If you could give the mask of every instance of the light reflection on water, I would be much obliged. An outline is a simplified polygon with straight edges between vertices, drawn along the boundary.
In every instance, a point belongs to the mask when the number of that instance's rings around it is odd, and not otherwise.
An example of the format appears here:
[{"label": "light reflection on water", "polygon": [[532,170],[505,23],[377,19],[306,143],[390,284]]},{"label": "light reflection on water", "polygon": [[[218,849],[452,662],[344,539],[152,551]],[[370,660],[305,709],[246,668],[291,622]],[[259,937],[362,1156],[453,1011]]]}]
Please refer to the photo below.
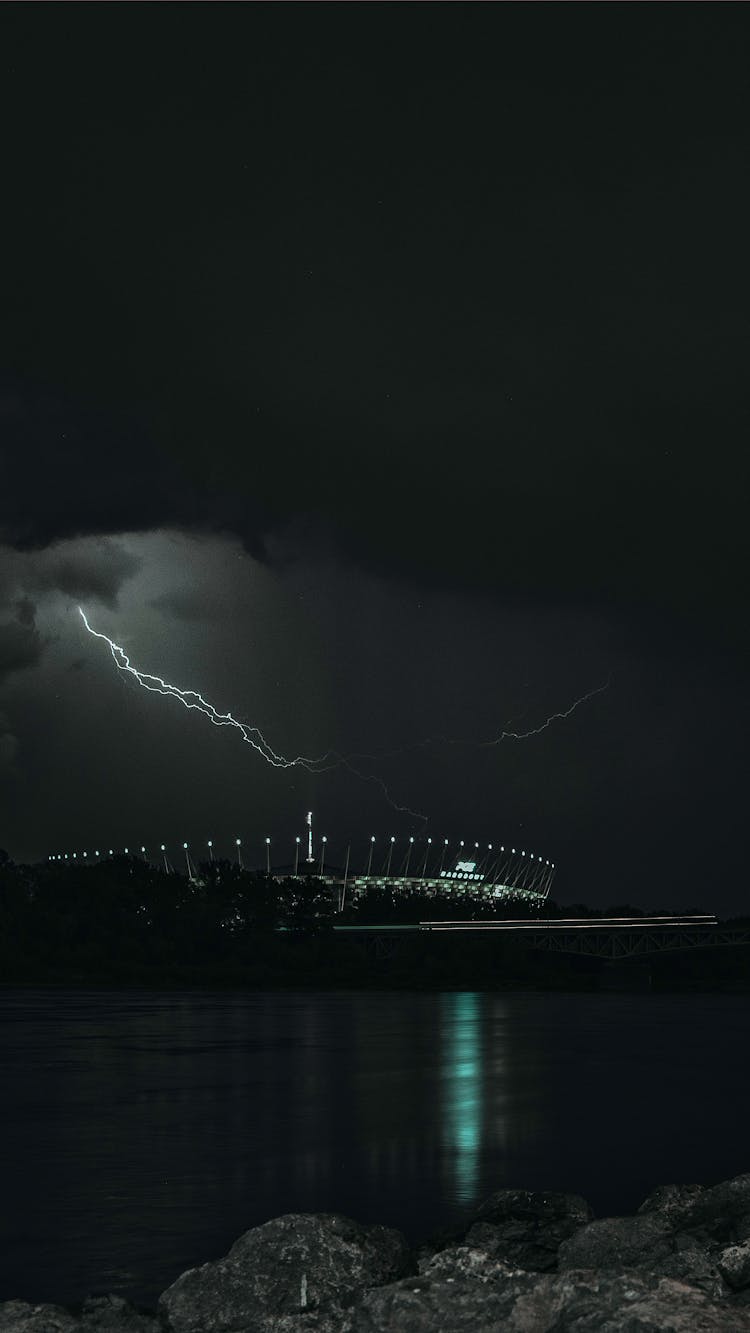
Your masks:
[{"label": "light reflection on water", "polygon": [[749,1169],[747,1129],[750,1101],[744,1052],[750,1021],[750,997],[367,993],[148,993],[8,991],[0,993],[0,1057],[3,1073],[0,1124],[0,1297],[74,1302],[90,1291],[114,1290],[149,1304],[180,1271],[224,1252],[242,1231],[284,1211],[336,1211],[401,1227],[414,1241],[461,1219],[486,1195],[502,1186],[580,1191],[600,1214],[631,1210],[657,1182],[720,1179]]},{"label": "light reflection on water", "polygon": [[482,1134],[483,1055],[480,1030],[481,1007],[479,994],[458,992],[443,996],[443,1019],[441,1048],[443,1053],[443,1143],[448,1153],[454,1156],[454,1195],[460,1203],[470,1204],[476,1201],[479,1173],[479,1156]]}]

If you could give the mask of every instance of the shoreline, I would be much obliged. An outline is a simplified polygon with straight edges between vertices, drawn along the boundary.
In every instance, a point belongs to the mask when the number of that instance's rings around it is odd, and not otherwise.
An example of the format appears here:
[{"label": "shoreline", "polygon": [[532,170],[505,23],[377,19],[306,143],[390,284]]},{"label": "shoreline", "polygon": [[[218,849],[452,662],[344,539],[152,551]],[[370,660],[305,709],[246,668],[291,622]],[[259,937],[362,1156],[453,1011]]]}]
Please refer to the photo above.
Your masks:
[{"label": "shoreline", "polygon": [[657,1333],[661,1330],[750,1331],[750,1173],[711,1185],[665,1185],[653,1190],[632,1215],[598,1218],[580,1195],[503,1189],[489,1196],[458,1229],[437,1234],[413,1248],[399,1231],[386,1226],[362,1224],[338,1214],[286,1214],[241,1234],[223,1258],[210,1260],[177,1276],[152,1307],[136,1306],[117,1295],[97,1295],[69,1307],[15,1300],[0,1302],[0,1333],[208,1333],[385,1333],[403,1328],[428,1333],[455,1333],[470,1328],[485,1333],[502,1328],[522,1333],[553,1333],[557,1329],[635,1333]]}]

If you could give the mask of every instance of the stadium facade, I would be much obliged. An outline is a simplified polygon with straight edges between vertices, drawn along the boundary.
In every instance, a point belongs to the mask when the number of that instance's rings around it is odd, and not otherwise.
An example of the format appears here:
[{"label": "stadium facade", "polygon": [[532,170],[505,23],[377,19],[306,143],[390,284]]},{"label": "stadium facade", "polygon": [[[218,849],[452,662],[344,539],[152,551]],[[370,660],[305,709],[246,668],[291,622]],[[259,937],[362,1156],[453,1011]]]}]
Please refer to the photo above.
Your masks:
[{"label": "stadium facade", "polygon": [[439,894],[457,896],[469,895],[502,904],[523,903],[540,906],[548,897],[555,871],[555,864],[528,849],[474,841],[408,837],[404,839],[371,837],[365,850],[351,842],[346,847],[342,866],[331,865],[328,854],[329,838],[321,838],[316,852],[312,832],[312,814],[307,814],[305,839],[297,838],[297,853],[294,865],[283,869],[288,873],[320,877],[337,893],[340,907],[372,890],[388,889],[397,894]]},{"label": "stadium facade", "polygon": [[[486,899],[499,907],[515,904],[539,907],[548,898],[556,864],[528,849],[503,844],[424,837],[371,836],[365,844],[313,837],[312,813],[308,811],[303,835],[295,837],[293,861],[277,862],[278,844],[272,848],[271,838],[262,839],[263,854],[256,868],[279,879],[287,876],[322,879],[334,893],[339,909],[373,891],[387,889],[398,895],[425,894]],[[167,874],[184,866],[189,879],[198,881],[200,862],[219,860],[222,849],[210,839],[203,844],[183,842],[172,847],[161,844],[155,849],[137,845],[114,849],[50,854],[49,861],[86,864],[120,855],[140,856],[161,866]],[[237,837],[231,844],[231,858],[244,868],[253,868],[252,844]]]}]

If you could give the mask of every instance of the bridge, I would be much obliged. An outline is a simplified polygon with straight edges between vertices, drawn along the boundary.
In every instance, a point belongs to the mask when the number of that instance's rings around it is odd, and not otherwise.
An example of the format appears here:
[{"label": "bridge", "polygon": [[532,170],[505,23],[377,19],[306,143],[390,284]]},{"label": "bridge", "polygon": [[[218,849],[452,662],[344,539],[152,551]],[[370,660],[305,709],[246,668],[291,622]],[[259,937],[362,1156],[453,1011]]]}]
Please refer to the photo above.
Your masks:
[{"label": "bridge", "polygon": [[505,919],[477,921],[424,921],[408,925],[334,925],[334,933],[361,937],[376,957],[384,958],[396,956],[400,937],[420,933],[461,935],[479,939],[491,935],[524,943],[527,948],[541,951],[598,958],[611,962],[690,950],[750,944],[750,927],[733,927],[720,924],[715,916],[694,914],[648,917],[543,919],[529,920]]}]

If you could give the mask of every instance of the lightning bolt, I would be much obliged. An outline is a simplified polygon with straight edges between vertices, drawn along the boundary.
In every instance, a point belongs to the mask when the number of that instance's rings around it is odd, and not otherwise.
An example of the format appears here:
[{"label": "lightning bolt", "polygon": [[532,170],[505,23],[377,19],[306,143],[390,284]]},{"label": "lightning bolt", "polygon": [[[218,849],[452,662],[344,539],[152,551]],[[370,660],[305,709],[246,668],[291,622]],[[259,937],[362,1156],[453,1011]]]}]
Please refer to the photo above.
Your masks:
[{"label": "lightning bolt", "polygon": [[259,728],[248,725],[234,718],[230,712],[221,713],[197,691],[182,689],[158,676],[144,672],[134,666],[125,650],[106,635],[92,628],[81,606],[78,611],[89,634],[107,644],[114,662],[119,671],[134,678],[140,686],[150,692],[177,699],[186,709],[201,712],[216,727],[230,726],[239,731],[243,741],[249,744],[272,767],[282,769],[300,767],[313,774],[319,774],[343,767],[361,780],[374,783],[379,786],[387,802],[396,811],[426,822],[427,816],[395,801],[392,797],[384,780],[375,774],[364,773],[355,767],[347,757],[330,750],[320,757],[297,756],[289,758],[277,753],[266,740]]},{"label": "lightning bolt", "polygon": [[132,676],[145,690],[177,699],[186,709],[200,711],[214,726],[229,726],[238,730],[244,742],[249,744],[272,766],[278,768],[302,767],[311,772],[320,772],[340,765],[340,759],[331,752],[318,758],[299,756],[289,759],[275,752],[257,727],[247,725],[234,718],[230,712],[221,713],[197,691],[182,689],[155,675],[143,672],[131,664],[130,660],[124,649],[107,636],[91,627],[83,610],[79,607],[79,613],[89,634],[107,643],[116,666],[120,672]]},{"label": "lightning bolt", "polygon": [[505,740],[523,740],[540,734],[550,727],[555,721],[567,719],[588,700],[605,691],[609,688],[610,680],[593,689],[574,701],[567,710],[556,712],[547,717],[540,725],[525,732],[520,732],[504,730],[494,739],[477,743],[480,747],[485,748],[501,744]]},{"label": "lightning bolt", "polygon": [[482,741],[452,738],[440,734],[417,741],[408,745],[374,753],[354,752],[348,758],[374,760],[393,757],[435,745],[461,746],[473,748],[488,748],[496,746],[507,740],[523,740],[539,735],[550,727],[555,721],[567,719],[588,700],[604,692],[609,688],[610,680],[589,691],[575,700],[566,710],[553,713],[537,726],[524,732],[504,730],[497,736],[489,740]]},{"label": "lightning bolt", "polygon": [[237,730],[245,743],[249,744],[272,767],[280,769],[300,767],[313,774],[320,774],[344,767],[360,780],[378,784],[389,805],[398,812],[428,823],[428,816],[397,803],[391,796],[385,781],[377,774],[363,772],[352,763],[352,759],[376,760],[437,744],[466,745],[482,748],[496,746],[507,740],[523,740],[540,734],[557,721],[567,719],[583,704],[609,687],[609,681],[578,698],[566,710],[553,713],[536,727],[524,732],[505,730],[489,741],[466,741],[452,740],[443,736],[431,738],[376,755],[357,752],[347,756],[331,749],[319,757],[298,756],[288,758],[275,751],[258,728],[235,719],[230,712],[221,713],[197,691],[181,689],[158,676],[144,672],[134,666],[125,650],[106,635],[92,628],[83,610],[80,606],[78,611],[89,634],[107,644],[114,662],[120,672],[133,677],[142,688],[160,695],[177,699],[186,709],[201,712],[216,727],[228,726]]}]

